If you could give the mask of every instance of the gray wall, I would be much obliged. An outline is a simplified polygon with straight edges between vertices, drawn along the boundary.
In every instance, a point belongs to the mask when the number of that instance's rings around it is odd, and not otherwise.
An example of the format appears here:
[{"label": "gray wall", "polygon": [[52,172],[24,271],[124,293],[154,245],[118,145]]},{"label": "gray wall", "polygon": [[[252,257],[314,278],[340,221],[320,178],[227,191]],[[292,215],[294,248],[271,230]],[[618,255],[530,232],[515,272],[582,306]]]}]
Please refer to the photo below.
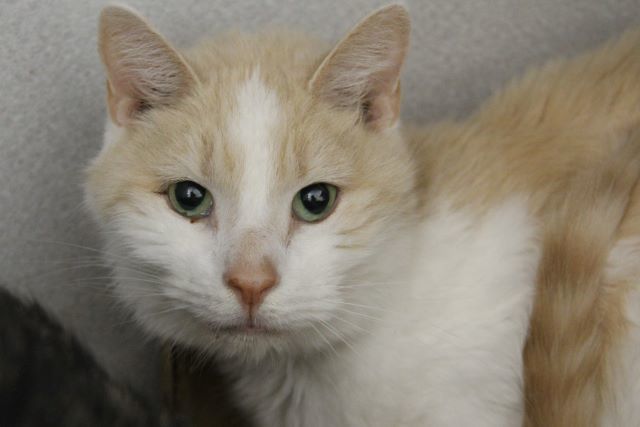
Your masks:
[{"label": "gray wall", "polygon": [[[97,0],[64,0],[47,2],[30,0],[0,0],[0,282],[20,293],[38,299],[72,328],[116,377],[126,379],[142,390],[155,390],[153,344],[146,340],[103,289],[108,273],[95,266],[98,244],[93,225],[82,209],[81,181],[83,167],[99,148],[105,113],[102,72],[95,49],[96,18],[104,2]],[[414,23],[413,44],[404,80],[404,115],[407,120],[429,121],[439,118],[464,116],[504,82],[528,66],[556,56],[582,51],[640,21],[640,0],[408,0]],[[145,14],[176,46],[185,46],[204,35],[235,28],[249,30],[266,25],[292,25],[328,39],[338,39],[357,19],[385,1],[350,0],[304,1],[282,0],[251,1],[197,0],[168,1],[136,0],[129,3]]]}]

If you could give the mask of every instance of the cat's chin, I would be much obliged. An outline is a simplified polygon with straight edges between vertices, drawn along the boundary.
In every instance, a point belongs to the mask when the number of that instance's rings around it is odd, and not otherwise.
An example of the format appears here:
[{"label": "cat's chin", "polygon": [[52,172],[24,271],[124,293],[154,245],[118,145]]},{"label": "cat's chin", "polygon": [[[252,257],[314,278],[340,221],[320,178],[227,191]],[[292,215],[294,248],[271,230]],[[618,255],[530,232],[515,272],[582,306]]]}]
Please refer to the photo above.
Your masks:
[{"label": "cat's chin", "polygon": [[219,334],[225,334],[243,336],[243,335],[250,336],[277,336],[286,334],[287,330],[273,328],[268,326],[251,324],[243,324],[239,325],[235,325],[219,327],[214,327],[214,333]]},{"label": "cat's chin", "polygon": [[312,339],[314,329],[278,327],[262,324],[239,323],[231,325],[210,325],[207,336],[201,336],[199,342],[204,344],[200,347],[206,350],[216,357],[239,362],[259,362],[270,355],[285,356],[318,351],[318,347],[323,341],[318,342]]},{"label": "cat's chin", "polygon": [[220,360],[240,362],[258,363],[270,355],[281,355],[297,353],[298,346],[295,331],[262,327],[250,327],[242,325],[219,328],[211,332],[210,339],[213,341],[204,347],[214,356]]}]

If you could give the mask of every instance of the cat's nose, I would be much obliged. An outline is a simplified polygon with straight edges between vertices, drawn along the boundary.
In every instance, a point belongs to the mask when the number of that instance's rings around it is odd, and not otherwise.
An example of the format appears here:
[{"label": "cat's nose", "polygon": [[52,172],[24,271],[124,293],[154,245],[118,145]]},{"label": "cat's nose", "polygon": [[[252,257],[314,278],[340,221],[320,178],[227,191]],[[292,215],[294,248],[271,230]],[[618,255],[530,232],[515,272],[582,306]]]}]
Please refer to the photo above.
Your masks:
[{"label": "cat's nose", "polygon": [[278,275],[275,268],[270,261],[265,261],[255,265],[244,263],[240,263],[230,266],[224,276],[224,280],[226,284],[239,298],[241,302],[251,315],[263,301],[268,291],[274,287],[278,281]]}]

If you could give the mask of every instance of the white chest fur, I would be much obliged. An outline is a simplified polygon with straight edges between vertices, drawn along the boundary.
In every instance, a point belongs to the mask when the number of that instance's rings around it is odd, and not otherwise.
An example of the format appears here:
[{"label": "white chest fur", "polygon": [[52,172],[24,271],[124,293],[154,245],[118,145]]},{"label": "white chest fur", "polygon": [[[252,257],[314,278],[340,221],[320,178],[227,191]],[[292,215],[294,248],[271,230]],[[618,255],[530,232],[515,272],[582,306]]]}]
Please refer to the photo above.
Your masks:
[{"label": "white chest fur", "polygon": [[247,371],[238,386],[240,392],[253,409],[263,409],[258,416],[266,425],[314,426],[510,426],[520,425],[522,414],[522,349],[526,335],[538,259],[538,248],[535,225],[523,200],[513,200],[496,208],[481,218],[443,208],[435,211],[420,227],[415,266],[380,311],[383,318],[351,346],[317,360],[291,360],[278,362]]}]

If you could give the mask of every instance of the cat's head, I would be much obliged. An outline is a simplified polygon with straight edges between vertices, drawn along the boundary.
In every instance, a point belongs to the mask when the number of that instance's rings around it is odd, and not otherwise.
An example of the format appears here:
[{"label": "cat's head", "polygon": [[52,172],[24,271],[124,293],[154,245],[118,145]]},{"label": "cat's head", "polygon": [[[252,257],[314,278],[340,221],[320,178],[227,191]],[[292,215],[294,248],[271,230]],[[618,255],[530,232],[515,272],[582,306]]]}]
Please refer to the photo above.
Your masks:
[{"label": "cat's head", "polygon": [[99,49],[106,71],[110,119],[103,149],[88,170],[86,196],[89,207],[104,229],[109,257],[115,271],[117,294],[149,330],[162,337],[222,354],[258,357],[272,350],[327,348],[356,333],[367,318],[359,309],[375,291],[365,286],[372,271],[381,264],[380,253],[414,207],[412,159],[398,131],[399,75],[408,45],[409,21],[404,7],[394,5],[379,10],[365,19],[332,50],[294,33],[272,33],[250,36],[229,36],[180,54],[134,12],[120,7],[106,7],[100,18]]}]

